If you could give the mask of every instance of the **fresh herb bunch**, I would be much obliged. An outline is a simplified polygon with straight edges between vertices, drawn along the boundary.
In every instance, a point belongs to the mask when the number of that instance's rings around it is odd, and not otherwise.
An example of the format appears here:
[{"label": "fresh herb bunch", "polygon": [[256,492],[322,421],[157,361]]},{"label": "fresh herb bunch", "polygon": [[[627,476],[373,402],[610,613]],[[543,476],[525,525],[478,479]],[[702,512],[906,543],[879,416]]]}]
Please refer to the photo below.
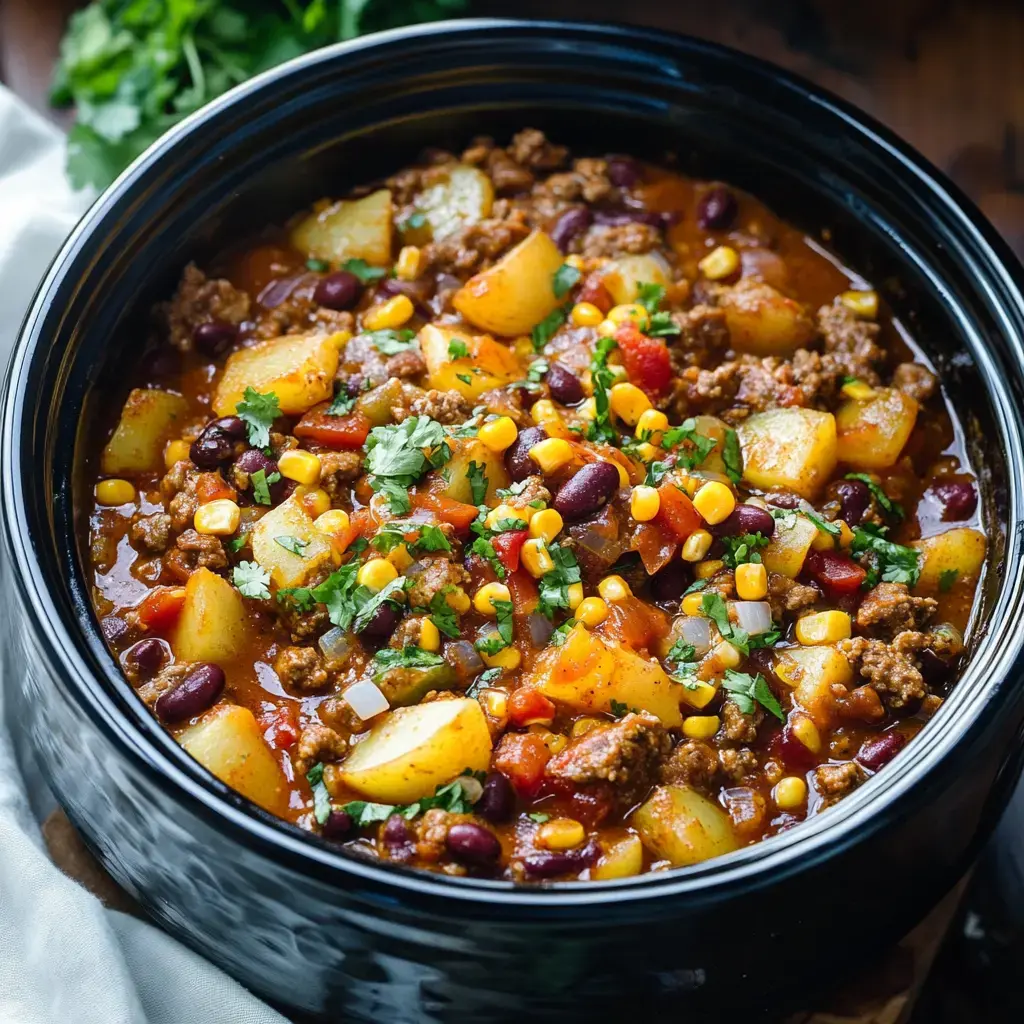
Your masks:
[{"label": "fresh herb bunch", "polygon": [[68,173],[74,187],[106,187],[120,171],[172,125],[237,84],[269,68],[314,49],[363,34],[405,24],[455,16],[466,8],[466,0],[177,0],[97,0],[72,16],[62,43],[51,96],[54,107],[77,107],[77,120],[69,135]]}]

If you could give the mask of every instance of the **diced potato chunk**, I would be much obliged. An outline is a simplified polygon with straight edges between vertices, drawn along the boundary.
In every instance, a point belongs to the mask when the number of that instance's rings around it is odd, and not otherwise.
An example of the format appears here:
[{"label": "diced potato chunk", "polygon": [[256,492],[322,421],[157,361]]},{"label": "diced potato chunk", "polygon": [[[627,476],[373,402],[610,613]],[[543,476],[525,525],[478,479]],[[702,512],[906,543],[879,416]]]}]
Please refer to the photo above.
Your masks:
[{"label": "diced potato chunk", "polygon": [[832,414],[804,408],[779,408],[756,414],[748,418],[738,430],[744,463],[744,479],[752,486],[766,490],[776,487],[789,488],[807,499],[813,499],[830,477],[837,463],[836,422]]},{"label": "diced potato chunk", "polygon": [[156,471],[163,466],[162,452],[166,441],[180,429],[187,412],[187,401],[182,397],[159,389],[133,389],[125,402],[118,425],[102,453],[101,468],[105,475],[126,475]]},{"label": "diced potato chunk", "polygon": [[179,742],[186,751],[223,782],[272,814],[282,815],[287,809],[287,788],[283,772],[265,741],[260,728],[252,712],[242,706],[225,705],[213,709],[181,734]]},{"label": "diced potato chunk", "polygon": [[863,401],[853,400],[845,402],[836,413],[837,451],[839,461],[864,469],[885,469],[895,465],[915,425],[919,407],[915,399],[899,390],[891,388],[876,388],[872,398]]},{"label": "diced potato chunk", "polygon": [[[464,332],[430,324],[422,328],[419,334],[421,351],[428,370],[430,387],[442,391],[455,391],[475,402],[485,391],[504,386],[525,376],[525,372],[518,359],[509,348],[487,336],[474,337]],[[452,341],[465,345],[467,354],[456,358],[449,352]]]},{"label": "diced potato chunk", "polygon": [[186,585],[184,603],[171,639],[171,646],[178,661],[184,662],[201,661],[221,664],[237,657],[246,645],[249,634],[246,609],[238,592],[224,579],[206,568],[199,568],[190,576]]},{"label": "diced potato chunk", "polygon": [[[298,500],[293,496],[269,511],[257,521],[250,534],[253,557],[260,566],[271,574],[272,582],[279,587],[293,587],[303,585],[315,571],[331,558],[332,547],[329,538],[318,530]],[[297,554],[277,542],[278,537],[293,538],[302,549],[302,554]]]},{"label": "diced potato chunk", "polygon": [[657,858],[669,860],[676,867],[690,865],[735,851],[739,847],[729,816],[720,808],[687,786],[659,786],[641,807],[632,815],[632,823],[639,833],[643,842]]},{"label": "diced potato chunk", "polygon": [[920,576],[916,589],[928,591],[938,588],[943,579],[961,580],[967,578],[977,578],[985,559],[987,540],[984,534],[974,528],[958,527],[913,543],[914,547],[923,553]]},{"label": "diced potato chunk", "polygon": [[291,239],[294,246],[308,257],[339,263],[351,259],[360,259],[377,266],[387,266],[391,260],[393,206],[390,190],[382,189],[360,199],[336,202],[310,214],[293,229]]},{"label": "diced potato chunk", "polygon": [[337,772],[344,785],[373,801],[403,805],[433,794],[437,786],[451,781],[465,770],[482,771],[489,767],[492,744],[487,722],[478,702],[472,698],[434,701],[391,711],[352,751]]},{"label": "diced potato chunk", "polygon": [[472,277],[454,296],[453,305],[469,322],[486,331],[505,337],[513,337],[525,334],[556,309],[560,301],[553,293],[553,278],[565,259],[550,237],[542,231],[536,230],[492,266]]},{"label": "diced potato chunk", "polygon": [[745,278],[733,287],[723,287],[717,297],[718,304],[724,311],[733,347],[738,351],[765,356],[775,355],[782,356],[789,355],[812,340],[815,333],[814,325],[803,306],[769,285],[751,278]]},{"label": "diced potato chunk", "polygon": [[818,529],[808,518],[799,515],[794,518],[789,518],[777,521],[774,534],[768,545],[762,551],[762,560],[768,572],[776,573],[794,580],[800,573],[805,560],[817,533]]},{"label": "diced potato chunk", "polygon": [[214,396],[213,407],[218,416],[233,415],[248,386],[262,393],[274,392],[278,397],[281,413],[288,415],[301,415],[313,406],[332,397],[334,375],[338,366],[340,341],[343,335],[287,335],[235,351],[228,359]]},{"label": "diced potato chunk", "polygon": [[849,685],[853,680],[853,673],[847,658],[832,646],[824,646],[792,648],[779,652],[774,671],[783,682],[794,688],[796,700],[820,728],[828,728],[832,722],[834,701],[830,689],[833,684]]},{"label": "diced potato chunk", "polygon": [[640,284],[652,284],[667,286],[671,283],[668,267],[663,257],[655,253],[622,256],[611,260],[605,269],[601,279],[616,304],[627,304],[636,301]]},{"label": "diced potato chunk", "polygon": [[584,712],[611,712],[613,703],[653,714],[669,727],[678,727],[683,722],[680,707],[684,686],[669,679],[657,661],[646,659],[626,648],[611,644],[578,623],[562,646],[547,649],[538,660],[528,683],[550,699]]},{"label": "diced potato chunk", "polygon": [[470,476],[470,464],[474,463],[482,469],[487,481],[486,502],[492,506],[497,503],[496,489],[509,487],[509,480],[502,454],[494,452],[476,438],[449,438],[448,442],[453,456],[442,468],[440,476],[446,483],[442,492],[446,497],[469,504],[475,504]]},{"label": "diced potato chunk", "polygon": [[466,165],[455,165],[446,173],[439,167],[433,174],[433,184],[415,198],[416,209],[425,216],[426,223],[420,228],[403,229],[403,241],[418,245],[453,234],[468,225],[478,223],[490,215],[494,198],[494,190],[490,177],[478,168]]},{"label": "diced potato chunk", "polygon": [[725,422],[717,417],[704,414],[695,417],[696,433],[716,441],[716,446],[695,470],[695,474],[714,473],[725,475],[727,471],[723,456],[726,433],[729,428]]}]

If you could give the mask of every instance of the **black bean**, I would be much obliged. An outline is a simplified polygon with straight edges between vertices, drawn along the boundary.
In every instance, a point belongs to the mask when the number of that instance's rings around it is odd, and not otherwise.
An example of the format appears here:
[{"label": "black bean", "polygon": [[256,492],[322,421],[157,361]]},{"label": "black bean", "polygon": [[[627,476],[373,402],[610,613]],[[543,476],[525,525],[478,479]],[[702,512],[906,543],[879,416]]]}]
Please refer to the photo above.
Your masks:
[{"label": "black bean", "polygon": [[218,357],[224,354],[237,338],[238,334],[238,327],[230,323],[217,320],[197,325],[193,331],[193,342],[196,348],[204,354],[210,357]]},{"label": "black bean", "polygon": [[200,663],[195,666],[178,686],[163,693],[156,703],[155,708],[158,716],[167,723],[181,722],[198,715],[213,705],[217,701],[224,689],[225,677],[223,670],[217,665],[210,663]]},{"label": "black bean", "polygon": [[955,657],[949,660],[943,659],[930,648],[926,648],[917,655],[920,671],[926,683],[931,687],[939,687],[948,682],[954,674],[959,659]]},{"label": "black bean", "polygon": [[473,823],[457,823],[450,828],[446,836],[446,849],[457,860],[464,863],[479,865],[489,865],[495,863],[501,855],[501,843],[495,835],[483,826]]},{"label": "black bean", "polygon": [[365,627],[361,630],[362,634],[372,637],[382,639],[389,637],[397,628],[400,616],[398,612],[387,603],[383,603],[377,609]]},{"label": "black bean", "polygon": [[317,304],[335,310],[346,310],[355,305],[358,301],[363,289],[362,283],[356,275],[347,271],[341,270],[326,275],[318,283],[314,291],[313,298]]},{"label": "black bean", "polygon": [[598,462],[585,465],[572,476],[559,490],[553,502],[553,507],[566,519],[581,519],[597,511],[611,499],[619,488],[619,473],[615,465],[607,462]]},{"label": "black bean", "polygon": [[947,481],[937,484],[934,488],[934,492],[944,506],[943,518],[947,520],[964,520],[970,518],[976,510],[978,498],[976,489],[972,483],[960,481]]},{"label": "black bean", "polygon": [[587,206],[574,206],[560,215],[551,231],[551,238],[562,252],[566,252],[574,239],[585,232],[589,227],[593,219],[593,215]]},{"label": "black bean", "polygon": [[871,494],[866,484],[858,480],[843,480],[835,485],[835,493],[841,505],[841,518],[852,528],[861,522],[871,503]]},{"label": "black bean", "polygon": [[[213,470],[232,458],[234,454],[236,437],[221,425],[221,421],[211,421],[190,445],[189,457],[196,466],[205,470]],[[239,420],[236,416],[224,419]]]},{"label": "black bean", "polygon": [[669,222],[665,215],[656,212],[637,209],[635,210],[613,210],[597,211],[594,215],[594,223],[603,226],[622,226],[633,223],[642,223],[653,227],[664,228]]},{"label": "black bean", "polygon": [[352,817],[346,812],[332,809],[326,821],[322,827],[322,836],[327,839],[343,839],[351,832],[353,825]]},{"label": "black bean", "polygon": [[266,475],[279,471],[276,461],[259,449],[251,448],[243,452],[235,461],[235,466],[242,471],[250,475],[262,469]]},{"label": "black bean", "polygon": [[658,602],[668,602],[680,600],[683,592],[692,581],[691,573],[684,562],[674,560],[664,567],[651,578],[651,593]]},{"label": "black bean", "polygon": [[215,427],[236,440],[245,440],[247,429],[245,422],[238,416],[231,415],[219,418],[208,425],[207,430],[211,427]]},{"label": "black bean", "polygon": [[481,797],[474,806],[474,812],[493,823],[499,823],[509,820],[515,809],[515,794],[511,783],[508,778],[499,772],[490,772],[485,780]]},{"label": "black bean", "polygon": [[583,400],[585,396],[582,385],[578,377],[560,363],[551,363],[546,375],[546,379],[552,398],[562,404],[568,406],[575,405]]},{"label": "black bean", "polygon": [[126,660],[134,664],[142,676],[153,676],[162,666],[166,657],[165,644],[153,636],[140,641],[127,650],[124,656]]},{"label": "black bean", "polygon": [[706,230],[726,230],[733,224],[738,211],[737,203],[734,194],[727,188],[723,186],[715,186],[706,192],[699,201],[697,211],[697,218],[699,226]]},{"label": "black bean", "polygon": [[538,851],[527,854],[523,859],[523,866],[526,873],[534,878],[547,878],[579,871],[581,867],[580,861],[575,851]]},{"label": "black bean", "polygon": [[103,618],[100,623],[101,633],[108,643],[114,643],[128,633],[129,627],[127,623],[121,618],[115,615],[111,615]]},{"label": "black bean", "polygon": [[717,537],[741,536],[745,534],[759,533],[763,536],[769,538],[773,536],[775,528],[775,520],[767,511],[756,506],[747,504],[739,504],[729,516],[721,522],[710,527],[710,532]]},{"label": "black bean", "polygon": [[548,436],[541,427],[530,427],[520,432],[516,440],[507,450],[505,454],[505,465],[513,481],[519,482],[539,472],[537,465],[529,456],[530,448],[542,441]]},{"label": "black bean", "polygon": [[891,731],[864,742],[855,759],[866,768],[872,771],[877,771],[894,758],[897,753],[907,744],[906,736],[900,732]]},{"label": "black bean", "polygon": [[634,158],[619,156],[608,158],[607,165],[607,176],[613,185],[622,188],[633,188],[641,179],[641,169]]}]

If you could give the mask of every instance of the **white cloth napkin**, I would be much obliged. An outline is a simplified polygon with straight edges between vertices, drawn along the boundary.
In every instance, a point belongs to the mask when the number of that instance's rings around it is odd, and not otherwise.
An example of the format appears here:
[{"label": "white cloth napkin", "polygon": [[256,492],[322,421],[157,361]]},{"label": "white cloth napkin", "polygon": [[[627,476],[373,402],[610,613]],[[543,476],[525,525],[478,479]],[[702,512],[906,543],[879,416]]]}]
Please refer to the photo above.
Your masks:
[{"label": "white cloth napkin", "polygon": [[[15,763],[3,715],[3,690],[0,686],[0,1021],[4,1024],[247,1024],[285,1024],[285,1019],[217,969],[155,927],[124,914],[106,909],[95,896],[60,872],[47,857],[27,796],[23,780]],[[63,175],[64,139],[60,132],[34,114],[0,85],[0,365],[6,366],[23,314],[52,256],[88,205],[89,197],[72,193]]]}]

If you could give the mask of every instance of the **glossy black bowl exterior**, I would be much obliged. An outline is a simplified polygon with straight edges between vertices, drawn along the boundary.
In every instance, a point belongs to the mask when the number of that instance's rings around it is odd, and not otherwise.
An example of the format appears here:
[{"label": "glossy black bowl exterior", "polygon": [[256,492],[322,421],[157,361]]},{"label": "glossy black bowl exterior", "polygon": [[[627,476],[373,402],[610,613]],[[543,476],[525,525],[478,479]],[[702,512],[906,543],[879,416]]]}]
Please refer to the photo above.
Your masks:
[{"label": "glossy black bowl exterior", "polygon": [[[853,968],[917,920],[964,872],[1017,774],[1024,695],[1021,681],[1022,309],[1016,263],[994,233],[939,175],[877,125],[771,67],[704,43],[631,28],[467,21],[390,34],[311,55],[247,84],[169,133],[103,196],[59,254],[32,305],[5,388],[3,450],[5,668],[21,735],[32,744],[57,795],[112,875],[172,932],[274,1002],[329,1018],[384,1021],[493,1021],[522,1016],[607,1017],[641,1005],[654,1017],[727,1020],[741,1006],[780,1006],[834,980],[837,962]],[[424,143],[457,145],[477,133],[501,135],[533,124],[588,150],[679,154],[683,169],[743,185],[810,230],[828,226],[834,248],[884,290],[942,371],[976,459],[984,458],[983,491],[994,557],[979,600],[970,668],[934,721],[882,774],[814,822],[756,846],[690,869],[620,882],[518,889],[504,883],[450,879],[360,862],[263,814],[214,780],[167,737],[117,673],[90,610],[82,552],[85,444],[97,409],[122,401],[146,306],[170,292],[182,264],[308,201],[399,166]]]}]

